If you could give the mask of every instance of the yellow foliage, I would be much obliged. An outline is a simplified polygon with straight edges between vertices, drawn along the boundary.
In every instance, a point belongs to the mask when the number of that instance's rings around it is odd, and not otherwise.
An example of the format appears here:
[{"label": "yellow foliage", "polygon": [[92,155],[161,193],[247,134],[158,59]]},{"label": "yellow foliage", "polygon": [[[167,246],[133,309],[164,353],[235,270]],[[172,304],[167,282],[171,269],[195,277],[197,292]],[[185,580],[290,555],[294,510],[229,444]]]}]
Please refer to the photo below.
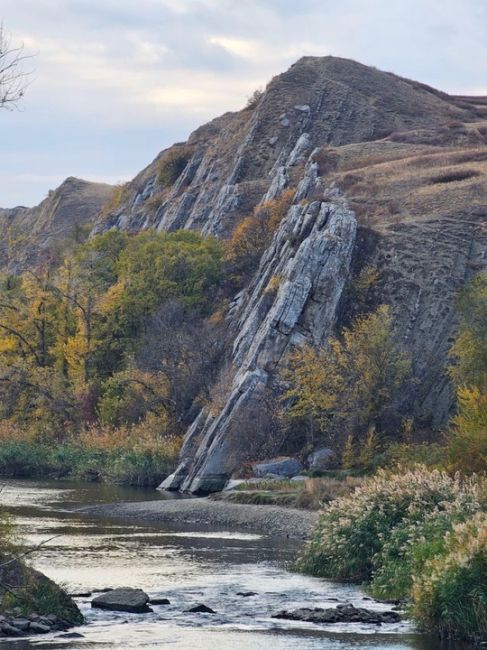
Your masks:
[{"label": "yellow foliage", "polygon": [[236,227],[226,247],[226,260],[237,274],[245,274],[254,270],[262,254],[271,242],[274,233],[278,225],[286,214],[296,191],[289,189],[283,192],[280,197],[257,206],[251,215],[243,219]]},{"label": "yellow foliage", "polygon": [[273,275],[269,281],[264,291],[267,294],[276,294],[281,284],[282,280],[281,276],[277,275]]},{"label": "yellow foliage", "polygon": [[342,467],[345,469],[349,469],[353,468],[357,465],[357,461],[356,456],[354,445],[354,438],[353,434],[349,434],[347,438],[343,449],[342,456]]},{"label": "yellow foliage", "polygon": [[322,430],[331,435],[341,428],[345,422],[354,429],[371,426],[385,408],[389,406],[394,393],[404,380],[409,370],[410,362],[400,348],[395,339],[392,327],[392,315],[388,306],[382,305],[375,312],[357,318],[352,327],[343,329],[340,338],[330,338],[326,347],[321,348],[303,347],[290,356],[290,370],[284,374],[291,386],[283,398],[291,400],[290,417],[307,417],[317,422]]},{"label": "yellow foliage", "polygon": [[482,388],[464,386],[457,389],[458,412],[452,419],[451,425],[448,434],[448,452],[451,469],[469,473],[487,471],[487,380]]}]

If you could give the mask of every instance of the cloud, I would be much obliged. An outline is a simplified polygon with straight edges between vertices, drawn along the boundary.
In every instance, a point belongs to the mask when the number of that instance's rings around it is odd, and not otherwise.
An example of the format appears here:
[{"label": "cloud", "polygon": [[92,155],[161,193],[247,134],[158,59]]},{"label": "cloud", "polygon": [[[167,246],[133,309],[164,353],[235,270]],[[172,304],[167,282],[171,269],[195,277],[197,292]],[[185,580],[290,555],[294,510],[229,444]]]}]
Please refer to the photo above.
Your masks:
[{"label": "cloud", "polygon": [[[21,114],[0,116],[0,126],[8,131],[0,162],[0,205],[34,202],[41,196],[40,181],[26,182],[25,175],[115,177],[133,175],[161,149],[188,135],[193,128],[223,112],[243,106],[249,94],[304,54],[344,56],[415,78],[450,92],[466,93],[485,88],[487,73],[487,3],[483,0],[442,0],[440,12],[438,0],[273,0],[139,0],[2,0],[2,20],[17,40],[23,39],[29,51],[38,52],[35,62],[36,71]],[[12,184],[8,172],[23,176],[25,181]]]}]

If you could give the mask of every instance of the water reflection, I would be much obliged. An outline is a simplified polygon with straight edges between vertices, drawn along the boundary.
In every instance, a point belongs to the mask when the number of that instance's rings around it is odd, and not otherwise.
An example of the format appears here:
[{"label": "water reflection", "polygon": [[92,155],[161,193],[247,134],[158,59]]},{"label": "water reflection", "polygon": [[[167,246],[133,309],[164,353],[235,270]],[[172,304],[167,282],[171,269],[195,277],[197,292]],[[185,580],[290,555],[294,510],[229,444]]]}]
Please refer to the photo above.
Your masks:
[{"label": "water reflection", "polygon": [[[304,606],[330,606],[344,600],[368,607],[382,607],[367,600],[357,588],[298,575],[287,570],[297,551],[297,542],[225,530],[217,531],[185,526],[162,527],[133,525],[110,519],[96,520],[72,513],[72,508],[86,504],[168,498],[159,492],[88,484],[12,480],[7,482],[0,498],[15,516],[21,533],[31,544],[60,534],[36,554],[33,563],[39,569],[74,592],[83,592],[110,587],[124,586],[141,587],[152,596],[165,596],[171,600],[170,606],[154,606],[154,612],[146,615],[134,615],[90,609],[90,598],[78,598],[78,603],[86,616],[88,624],[76,630],[84,636],[78,640],[55,637],[26,641],[0,641],[0,647],[21,648],[109,649],[170,647],[177,650],[262,649],[343,650],[365,648],[372,650],[440,650],[436,641],[418,635],[405,623],[380,628],[358,624],[326,627],[272,619],[272,614],[280,609]],[[216,611],[215,615],[185,613],[192,605],[203,602]],[[247,591],[257,592],[256,596],[244,598],[237,593]],[[451,650],[460,650],[462,646],[456,645]]]}]

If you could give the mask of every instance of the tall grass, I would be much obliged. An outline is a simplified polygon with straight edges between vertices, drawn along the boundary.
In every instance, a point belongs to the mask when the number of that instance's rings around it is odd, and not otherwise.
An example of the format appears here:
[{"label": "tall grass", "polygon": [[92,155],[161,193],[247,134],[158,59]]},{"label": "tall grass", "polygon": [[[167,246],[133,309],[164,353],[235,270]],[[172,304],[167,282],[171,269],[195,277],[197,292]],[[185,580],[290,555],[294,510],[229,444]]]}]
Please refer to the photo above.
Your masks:
[{"label": "tall grass", "polygon": [[176,464],[180,446],[180,439],[175,437],[159,436],[156,430],[146,422],[138,425],[115,428],[99,427],[86,430],[77,436],[71,436],[64,441],[56,443],[35,435],[31,432],[18,430],[14,428],[0,429],[0,474],[5,476],[26,477],[34,477],[47,476],[59,478],[69,478],[143,486],[155,486],[173,470]]},{"label": "tall grass", "polygon": [[487,478],[475,476],[468,478],[454,477],[437,470],[428,470],[423,466],[404,470],[397,474],[381,470],[350,495],[342,497],[325,506],[313,535],[297,565],[298,570],[328,578],[368,583],[368,588],[374,596],[385,599],[396,598],[412,601],[411,613],[423,627],[449,635],[487,637],[487,581],[486,577],[487,557]]}]

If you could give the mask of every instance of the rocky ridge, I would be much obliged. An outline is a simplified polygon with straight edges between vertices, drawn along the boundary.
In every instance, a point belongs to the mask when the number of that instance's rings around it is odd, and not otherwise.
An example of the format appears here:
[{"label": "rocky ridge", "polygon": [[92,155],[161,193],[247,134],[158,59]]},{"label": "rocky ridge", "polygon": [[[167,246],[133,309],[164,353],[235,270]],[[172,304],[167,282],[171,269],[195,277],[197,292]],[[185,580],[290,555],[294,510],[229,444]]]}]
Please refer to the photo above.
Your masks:
[{"label": "rocky ridge", "polygon": [[[186,142],[165,151],[126,187],[120,205],[96,224],[95,233],[114,227],[133,231],[153,227],[163,231],[189,227],[224,238],[256,204],[279,197],[284,189],[294,188],[293,202],[282,220],[249,285],[233,300],[228,319],[235,336],[232,355],[233,378],[223,407],[217,414],[203,409],[187,433],[178,470],[164,482],[162,487],[204,493],[221,489],[256,440],[241,440],[239,421],[249,404],[258,403],[273,382],[285,356],[296,344],[323,342],[354,310],[354,301],[391,304],[399,336],[412,356],[415,381],[397,399],[404,412],[428,427],[442,426],[452,407],[452,392],[445,370],[447,353],[455,328],[454,295],[473,273],[486,267],[487,167],[487,106],[482,98],[453,97],[419,83],[336,57],[304,57],[286,72],[272,80],[257,104],[238,113],[226,114],[195,131]],[[163,186],[159,173],[168,158],[185,154],[184,169],[173,185]],[[365,265],[374,269],[378,279],[358,296],[354,283]]]}]

